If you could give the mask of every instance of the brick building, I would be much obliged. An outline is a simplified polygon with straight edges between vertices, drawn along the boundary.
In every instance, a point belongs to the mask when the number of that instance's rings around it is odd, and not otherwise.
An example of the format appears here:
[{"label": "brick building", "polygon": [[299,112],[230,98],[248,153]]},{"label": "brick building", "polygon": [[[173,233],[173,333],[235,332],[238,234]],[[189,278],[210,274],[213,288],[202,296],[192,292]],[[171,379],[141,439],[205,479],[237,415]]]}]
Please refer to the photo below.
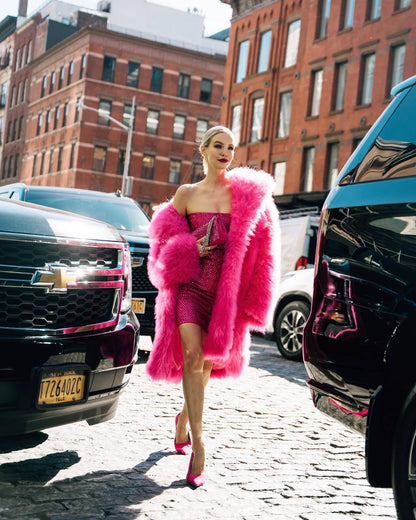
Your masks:
[{"label": "brick building", "polygon": [[249,164],[273,173],[276,181],[275,194],[328,189],[332,185],[339,170],[389,101],[391,87],[416,73],[416,2],[408,0],[222,0],[233,8],[221,117],[222,123],[233,128],[240,142],[236,155],[236,162]]},{"label": "brick building", "polygon": [[[97,13],[88,18],[80,11],[75,25],[60,23],[38,13],[35,18],[25,22],[20,29],[21,39],[17,40],[15,56],[34,36],[31,31],[35,30],[35,44],[31,58],[27,60],[27,48],[23,66],[13,67],[10,80],[11,89],[7,124],[12,129],[6,137],[1,184],[19,180],[31,184],[43,184],[113,191],[121,188],[126,152],[129,121],[134,120],[129,173],[133,179],[131,196],[140,202],[146,209],[172,195],[179,184],[200,178],[202,166],[196,141],[205,130],[219,121],[226,53],[211,52],[204,46],[182,44],[147,35],[145,37],[107,29],[107,18]],[[17,155],[20,167],[14,167]],[[132,115],[133,97],[135,101],[135,109]],[[23,89],[26,80],[27,90]]]}]

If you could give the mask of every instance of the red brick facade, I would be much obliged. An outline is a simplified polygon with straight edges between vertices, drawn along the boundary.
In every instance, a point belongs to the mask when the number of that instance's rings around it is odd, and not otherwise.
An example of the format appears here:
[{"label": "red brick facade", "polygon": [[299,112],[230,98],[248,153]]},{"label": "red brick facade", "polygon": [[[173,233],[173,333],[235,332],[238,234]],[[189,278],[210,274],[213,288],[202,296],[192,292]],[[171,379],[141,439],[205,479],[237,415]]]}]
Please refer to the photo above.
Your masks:
[{"label": "red brick facade", "polygon": [[[100,107],[109,109],[109,116],[120,122],[128,123],[128,111],[135,95],[136,108],[129,175],[134,177],[132,197],[141,202],[146,209],[172,195],[180,184],[190,181],[200,170],[201,161],[196,143],[197,123],[211,125],[218,123],[223,85],[225,58],[93,27],[85,27],[37,57],[30,63],[31,77],[28,106],[26,110],[24,139],[8,141],[10,146],[19,144],[23,152],[21,165],[17,178],[11,179],[3,171],[2,184],[17,180],[32,184],[43,184],[113,191],[121,188],[123,167],[127,138],[127,131],[96,112]],[[161,84],[151,87],[151,79],[155,68],[163,71]],[[189,92],[177,90],[180,77],[189,80]],[[149,164],[150,157],[154,162],[153,170],[143,168],[143,162]],[[38,39],[44,46],[43,31],[38,28]],[[95,110],[78,109],[79,101]],[[132,86],[128,86],[129,67],[136,71],[130,78]],[[149,120],[149,113],[158,115],[158,127],[154,117]],[[211,87],[211,94],[203,89]]]},{"label": "red brick facade", "polygon": [[[390,88],[395,79],[405,79],[416,74],[416,2],[393,0],[374,1],[366,0],[310,0],[246,1],[222,0],[233,6],[233,13],[221,116],[222,123],[231,127],[233,107],[241,105],[240,145],[236,154],[236,163],[247,163],[270,172],[285,172],[276,186],[276,194],[327,189],[346,160],[389,101]],[[287,61],[289,28],[298,27],[301,23],[296,58]],[[258,106],[264,103],[261,131],[256,138],[252,138],[253,114],[256,98]],[[261,38],[267,31],[271,37],[268,58],[265,68],[259,67]],[[241,48],[244,41],[248,43],[247,69],[237,78],[239,61],[243,61]],[[282,96],[286,93],[286,99],[292,97],[290,118],[284,117]],[[287,127],[279,132],[279,127],[286,119]]]}]

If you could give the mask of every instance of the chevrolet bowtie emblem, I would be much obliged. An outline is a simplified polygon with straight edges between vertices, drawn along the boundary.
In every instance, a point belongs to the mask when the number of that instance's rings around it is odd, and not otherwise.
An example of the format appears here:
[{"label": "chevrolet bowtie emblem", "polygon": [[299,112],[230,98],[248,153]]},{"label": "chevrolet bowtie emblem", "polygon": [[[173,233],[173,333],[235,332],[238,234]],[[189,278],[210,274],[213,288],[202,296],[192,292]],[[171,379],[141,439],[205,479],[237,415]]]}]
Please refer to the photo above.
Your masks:
[{"label": "chevrolet bowtie emblem", "polygon": [[144,261],[144,257],[132,257],[132,267],[141,267],[143,265]]},{"label": "chevrolet bowtie emblem", "polygon": [[31,284],[47,288],[48,292],[67,292],[67,288],[68,284],[76,282],[77,280],[76,276],[68,274],[66,267],[61,267],[47,266],[46,268],[41,270],[37,270],[32,277]]}]

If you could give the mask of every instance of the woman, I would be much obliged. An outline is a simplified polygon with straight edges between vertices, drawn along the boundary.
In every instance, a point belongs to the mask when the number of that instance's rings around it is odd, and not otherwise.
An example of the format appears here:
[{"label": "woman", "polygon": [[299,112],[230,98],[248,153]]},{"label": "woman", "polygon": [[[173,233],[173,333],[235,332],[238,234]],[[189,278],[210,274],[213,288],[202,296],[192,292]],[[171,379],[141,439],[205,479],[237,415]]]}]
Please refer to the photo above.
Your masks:
[{"label": "woman", "polygon": [[[232,163],[235,148],[233,134],[228,128],[217,126],[208,130],[203,138],[200,148],[204,163],[205,178],[198,183],[180,186],[173,199],[159,207],[151,222],[148,268],[150,279],[159,290],[156,305],[156,332],[154,344],[147,365],[147,372],[154,380],[162,379],[176,383],[182,380],[185,402],[182,410],[175,418],[175,448],[180,453],[192,453],[186,480],[194,486],[201,486],[205,480],[205,452],[202,433],[204,390],[210,377],[238,377],[249,362],[250,330],[263,331],[271,320],[272,305],[279,273],[278,261],[280,254],[278,214],[272,198],[273,179],[269,174],[245,168],[237,168],[227,173],[227,168]],[[208,222],[213,219],[214,226],[211,231],[212,240],[208,246],[204,242]],[[189,420],[191,439],[187,430]]]}]

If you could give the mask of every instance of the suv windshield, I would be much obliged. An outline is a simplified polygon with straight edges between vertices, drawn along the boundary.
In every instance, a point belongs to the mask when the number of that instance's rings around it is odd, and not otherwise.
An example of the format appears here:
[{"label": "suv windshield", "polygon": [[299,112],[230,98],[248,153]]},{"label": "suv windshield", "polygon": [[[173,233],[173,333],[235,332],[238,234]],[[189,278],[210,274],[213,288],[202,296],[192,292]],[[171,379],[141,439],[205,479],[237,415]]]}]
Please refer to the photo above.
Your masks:
[{"label": "suv windshield", "polygon": [[71,212],[105,222],[114,226],[121,231],[128,231],[143,234],[148,234],[149,221],[146,215],[137,203],[131,199],[112,197],[101,197],[90,194],[85,195],[79,192],[71,193],[62,193],[57,191],[29,190],[26,195],[26,201],[32,203],[50,207]]}]

